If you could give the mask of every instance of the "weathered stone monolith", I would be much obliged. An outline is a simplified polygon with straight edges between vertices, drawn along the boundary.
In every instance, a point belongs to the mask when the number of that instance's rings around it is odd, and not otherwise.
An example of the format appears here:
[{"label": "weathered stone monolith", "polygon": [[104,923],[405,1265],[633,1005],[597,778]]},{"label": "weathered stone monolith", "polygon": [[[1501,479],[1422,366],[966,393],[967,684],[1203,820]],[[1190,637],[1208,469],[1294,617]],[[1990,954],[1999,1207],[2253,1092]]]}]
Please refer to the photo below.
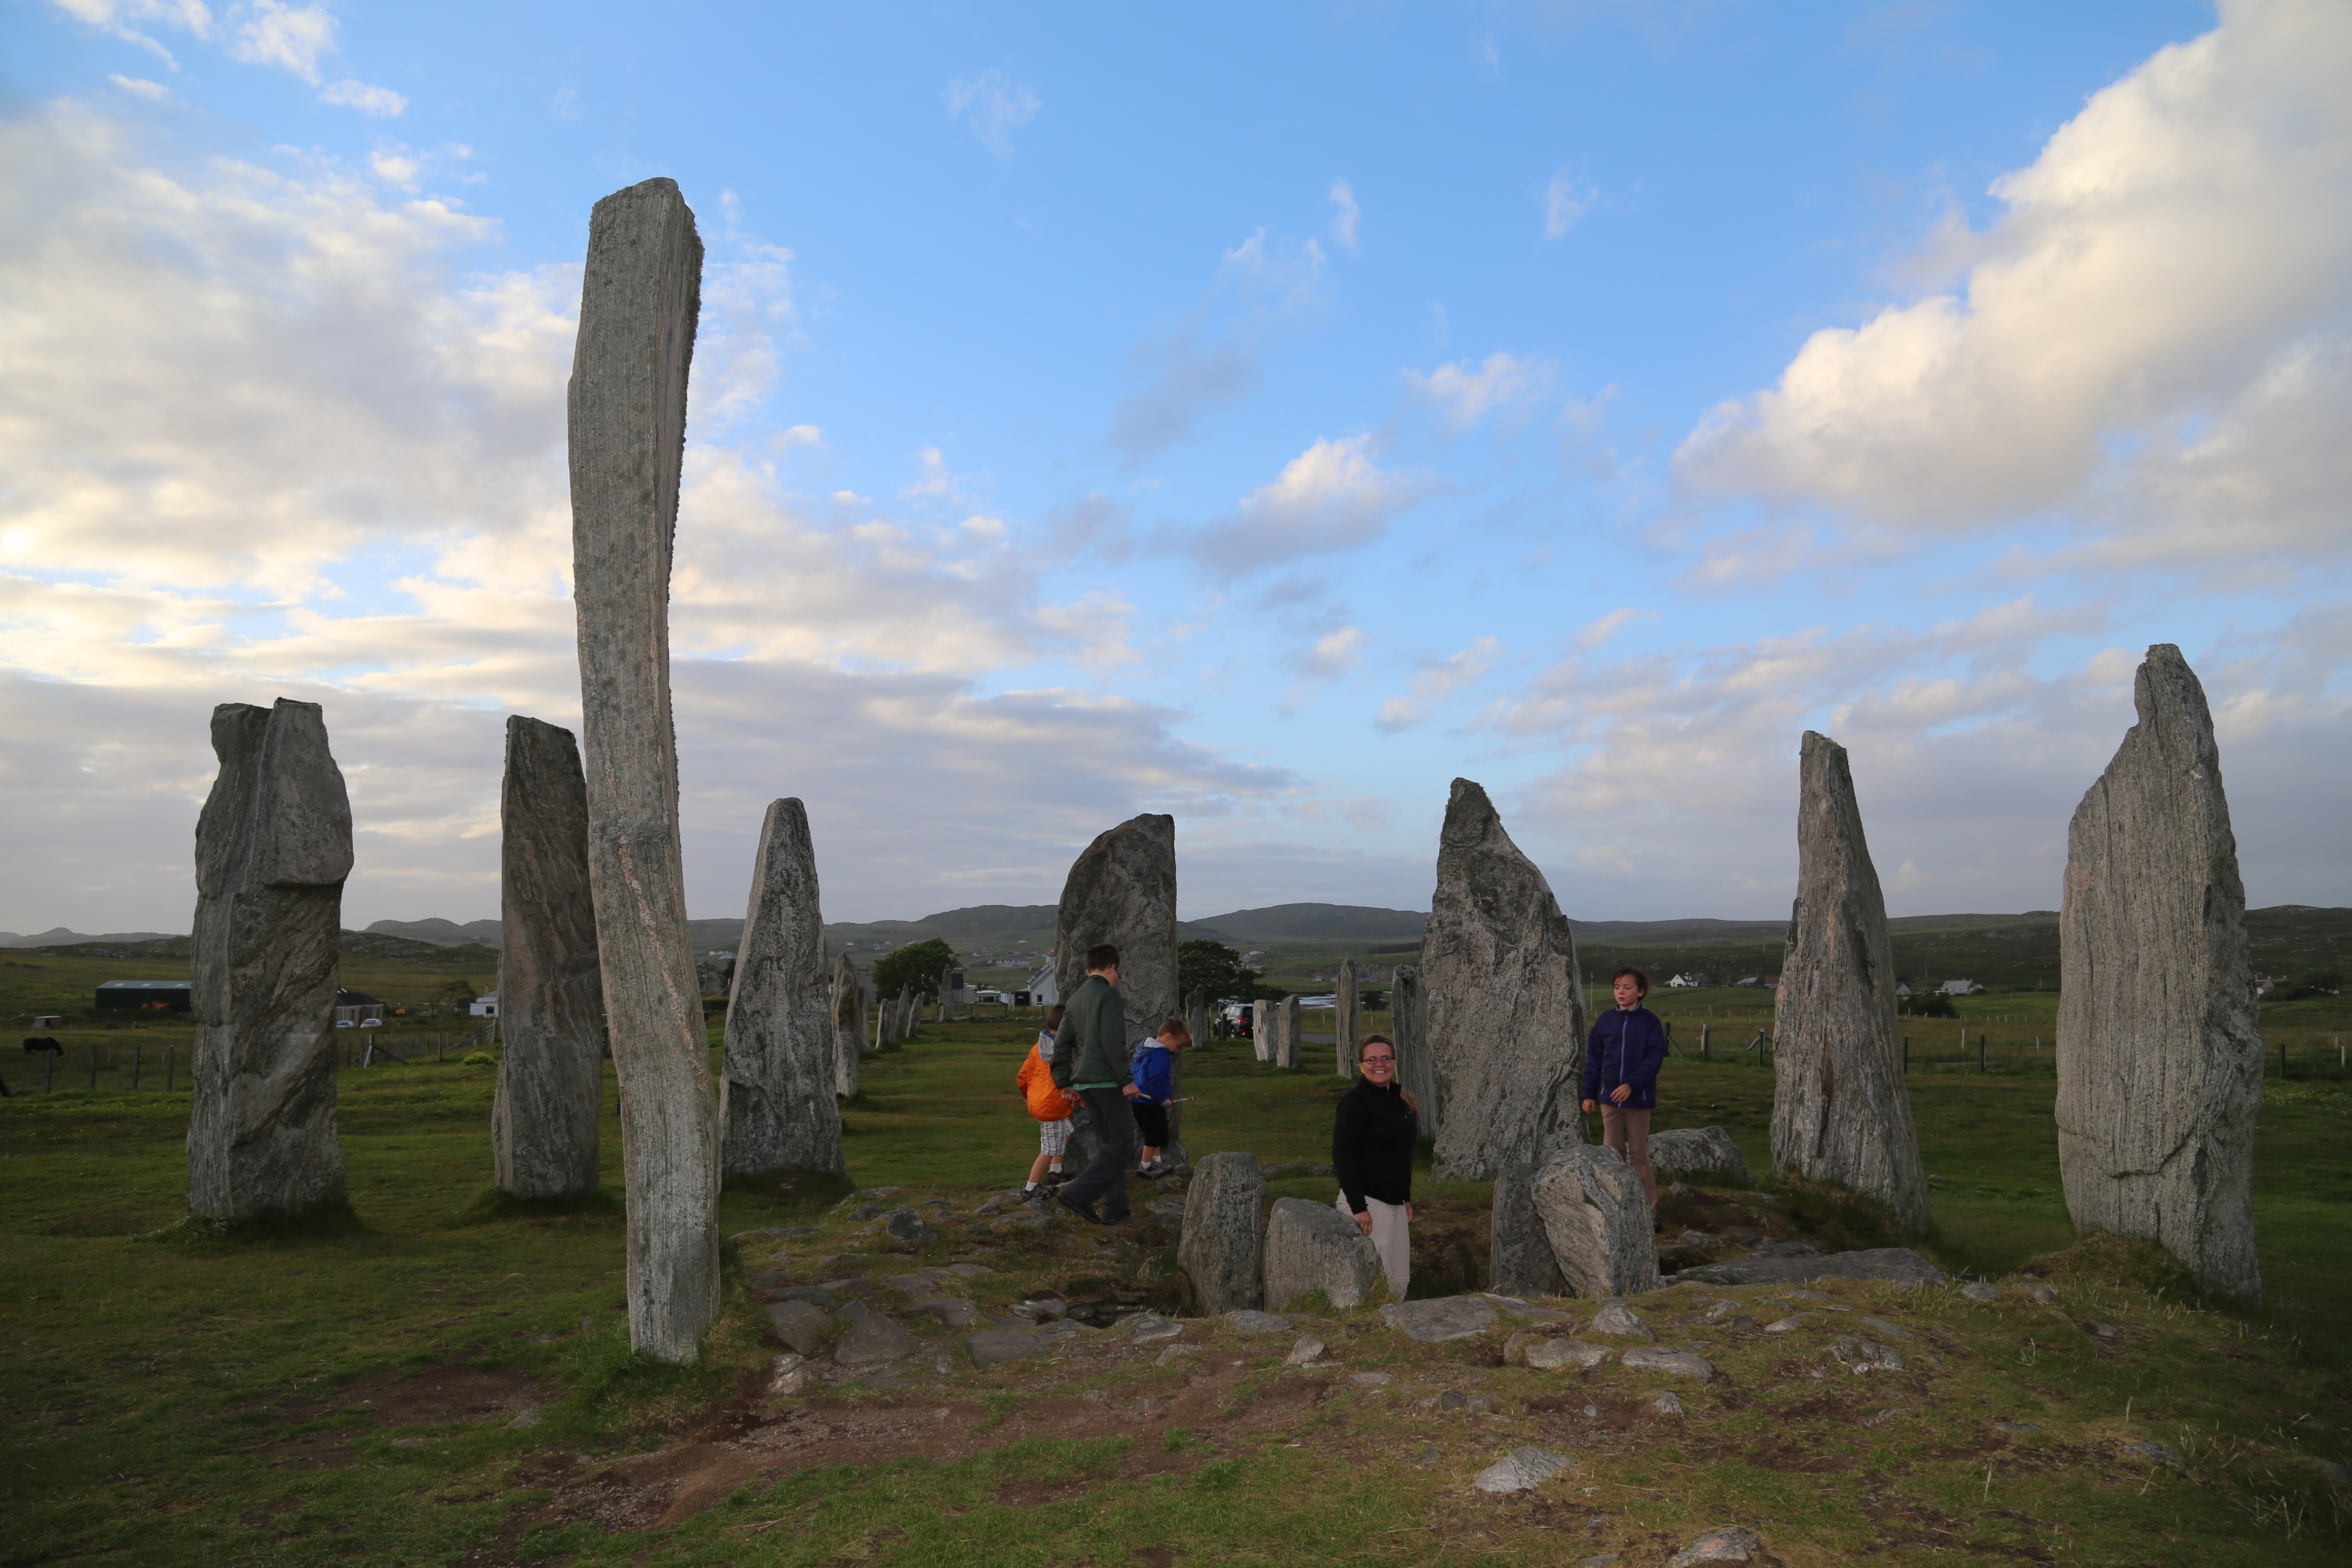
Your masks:
[{"label": "weathered stone monolith", "polygon": [[1300,999],[1293,994],[1275,1005],[1277,1026],[1276,1058],[1277,1065],[1286,1069],[1297,1069],[1301,1064],[1301,1042]]},{"label": "weathered stone monolith", "polygon": [[1530,1190],[1562,1280],[1579,1294],[1598,1298],[1633,1296],[1657,1288],[1659,1281],[1652,1217],[1637,1173],[1614,1148],[1561,1142],[1536,1172]]},{"label": "weathered stone monolith", "polygon": [[833,1092],[837,1099],[854,1098],[859,1091],[859,1072],[862,1055],[858,1029],[860,990],[855,965],[845,953],[833,964],[827,992],[833,1028]]},{"label": "weathered stone monolith", "polygon": [[278,699],[271,709],[226,703],[214,710],[210,737],[221,767],[196,826],[195,861],[197,893],[191,955],[192,1005],[198,1024],[192,1058],[193,1101],[187,1134],[189,1208],[195,1215],[224,1222],[299,1215],[344,1204],[344,1163],[336,1133],[334,1015],[340,956],[341,895],[352,865],[352,822],[344,780],[331,755],[320,705]]},{"label": "weathered stone monolith", "polygon": [[1490,1218],[1490,1288],[1498,1293],[1523,1298],[1558,1296],[1566,1292],[1544,1222],[1534,1203],[1533,1182],[1537,1168],[1532,1162],[1513,1162],[1499,1169],[1494,1181]]},{"label": "weathered stone monolith", "polygon": [[2062,919],[2056,1115],[2063,1189],[2077,1229],[2155,1238],[2189,1268],[2204,1291],[2249,1301],[2261,1299],[2250,1172],[2264,1058],[2243,916],[2244,899],[2210,713],[2200,683],[2175,646],[2152,646],[2134,681],[2137,719],[2105,772],[2083,799],[2070,825]]},{"label": "weathered stone monolith", "polygon": [[1799,884],[1775,1005],[1772,1148],[1775,1167],[1838,1184],[1890,1206],[1909,1234],[1923,1233],[1933,1221],[1902,1066],[1896,1016],[1895,974],[1881,889],[1869,855],[1844,749],[1824,736],[1808,731],[1802,740],[1799,822]]},{"label": "weathered stone monolith", "polygon": [[1252,1043],[1255,1058],[1261,1063],[1271,1063],[1275,1060],[1277,1026],[1275,1017],[1275,1003],[1259,996],[1252,1003]]},{"label": "weathered stone monolith", "polygon": [[873,1024],[877,992],[876,983],[870,970],[856,970],[853,966],[857,984],[856,1049],[861,1058],[875,1048]]},{"label": "weathered stone monolith", "polygon": [[722,1171],[730,1176],[795,1169],[841,1173],[846,1169],[835,1089],[842,1058],[855,1059],[854,1040],[845,1051],[832,1004],[838,991],[839,967],[827,962],[813,842],[803,803],[789,797],[772,803],[764,816],[725,1026],[720,1107],[723,1118]]},{"label": "weathered stone monolith", "polygon": [[496,1185],[520,1198],[544,1200],[586,1196],[599,1186],[601,978],[589,872],[585,782],[573,733],[535,719],[514,714],[508,721],[502,807],[499,1018],[502,1047],[492,1116]]},{"label": "weathered stone monolith", "polygon": [[1185,1000],[1184,1014],[1187,1028],[1196,1047],[1205,1047],[1210,1040],[1213,1000],[1205,989],[1197,987]]},{"label": "weathered stone monolith", "polygon": [[1351,1079],[1357,1075],[1357,1058],[1360,1035],[1360,1006],[1355,961],[1351,958],[1342,961],[1339,967],[1335,994],[1335,1064],[1338,1076]]},{"label": "weathered stone monolith", "polygon": [[719,1307],[719,1123],[682,889],[675,731],[669,684],[668,593],[702,252],[692,215],[673,181],[657,177],[606,196],[593,210],[568,411],[574,551],[573,584],[583,695],[583,748],[589,804],[590,864],[611,1047],[621,1081],[627,1222],[627,1292],[633,1349],[660,1361],[690,1362]]},{"label": "weathered stone monolith", "polygon": [[1426,993],[1417,966],[1399,965],[1393,971],[1391,1001],[1392,1043],[1398,1060],[1396,1078],[1402,1089],[1412,1095],[1419,1107],[1419,1141],[1433,1142],[1444,1109],[1427,1045]]},{"label": "weathered stone monolith", "polygon": [[1178,1261],[1192,1285],[1194,1312],[1205,1318],[1263,1305],[1260,1213],[1265,1191],[1264,1174],[1255,1155],[1247,1152],[1218,1152],[1201,1159],[1187,1191]]},{"label": "weathered stone monolith", "polygon": [[1513,844],[1482,785],[1459,777],[1454,782],[1440,840],[1436,887],[1419,968],[1426,994],[1426,1034],[1438,1114],[1433,1175],[1438,1180],[1490,1180],[1507,1163],[1534,1161],[1554,1134],[1580,1138],[1577,1104],[1587,1016],[1572,933],[1541,871]]},{"label": "weathered stone monolith", "polygon": [[1278,1312],[1311,1291],[1322,1290],[1332,1309],[1348,1310],[1363,1304],[1383,1280],[1383,1265],[1371,1242],[1352,1217],[1331,1205],[1295,1197],[1276,1198],[1268,1217],[1263,1246],[1264,1306]]},{"label": "weathered stone monolith", "polygon": [[[1147,813],[1103,833],[1073,862],[1057,909],[1054,950],[1058,994],[1069,998],[1086,979],[1085,955],[1089,946],[1108,942],[1121,952],[1118,988],[1131,1046],[1152,1034],[1177,1008],[1177,872],[1174,818]],[[1170,1141],[1162,1158],[1171,1163],[1184,1163],[1181,1105],[1170,1108]],[[1065,1169],[1075,1169],[1076,1147],[1065,1160]],[[1076,1118],[1083,1130],[1088,1120],[1083,1112]]]}]

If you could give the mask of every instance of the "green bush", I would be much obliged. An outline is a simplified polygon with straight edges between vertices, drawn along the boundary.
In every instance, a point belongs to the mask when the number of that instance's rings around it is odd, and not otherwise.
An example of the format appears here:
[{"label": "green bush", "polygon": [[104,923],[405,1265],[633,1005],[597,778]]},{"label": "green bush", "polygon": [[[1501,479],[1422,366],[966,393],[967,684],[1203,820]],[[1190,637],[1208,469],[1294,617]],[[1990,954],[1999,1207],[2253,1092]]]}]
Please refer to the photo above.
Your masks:
[{"label": "green bush", "polygon": [[461,1058],[461,1065],[497,1067],[500,1058],[495,1054],[485,1051],[474,1051]]}]

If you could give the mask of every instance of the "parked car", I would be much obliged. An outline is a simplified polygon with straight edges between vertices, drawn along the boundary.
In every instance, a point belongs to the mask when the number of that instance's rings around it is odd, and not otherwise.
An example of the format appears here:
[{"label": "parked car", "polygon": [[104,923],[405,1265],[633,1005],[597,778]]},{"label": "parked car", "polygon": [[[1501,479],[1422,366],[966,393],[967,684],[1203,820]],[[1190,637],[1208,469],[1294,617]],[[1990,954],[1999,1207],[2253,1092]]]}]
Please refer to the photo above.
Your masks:
[{"label": "parked car", "polygon": [[382,1026],[383,1019],[371,1017],[359,1020],[358,1026],[362,1028],[371,1028]]}]

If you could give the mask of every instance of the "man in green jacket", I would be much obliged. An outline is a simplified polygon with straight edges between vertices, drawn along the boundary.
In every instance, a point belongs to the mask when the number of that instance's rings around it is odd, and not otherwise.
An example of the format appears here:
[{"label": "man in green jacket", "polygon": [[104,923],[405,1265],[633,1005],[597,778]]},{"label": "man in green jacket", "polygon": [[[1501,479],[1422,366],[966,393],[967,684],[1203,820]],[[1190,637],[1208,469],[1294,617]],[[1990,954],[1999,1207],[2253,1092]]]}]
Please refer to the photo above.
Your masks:
[{"label": "man in green jacket", "polygon": [[1086,954],[1087,979],[1064,1001],[1065,1017],[1056,1036],[1053,1076],[1058,1086],[1076,1092],[1085,1103],[1097,1132],[1097,1152],[1082,1173],[1061,1187],[1055,1200],[1092,1223],[1105,1225],[1121,1223],[1129,1214],[1124,1173],[1134,1150],[1135,1120],[1127,1101],[1137,1094],[1128,1059],[1128,1043],[1122,1000],[1117,987],[1120,955],[1115,946],[1106,943],[1091,946]]}]

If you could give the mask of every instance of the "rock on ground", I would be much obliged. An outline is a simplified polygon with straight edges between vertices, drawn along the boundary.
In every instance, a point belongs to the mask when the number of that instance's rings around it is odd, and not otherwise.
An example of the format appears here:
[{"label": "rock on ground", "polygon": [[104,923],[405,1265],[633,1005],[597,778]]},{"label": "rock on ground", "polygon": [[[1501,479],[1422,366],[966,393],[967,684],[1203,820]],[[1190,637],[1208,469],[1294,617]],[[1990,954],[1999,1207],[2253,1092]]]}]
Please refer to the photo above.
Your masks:
[{"label": "rock on ground", "polygon": [[987,1330],[971,1335],[966,1342],[967,1352],[974,1367],[982,1370],[1011,1360],[1038,1358],[1051,1353],[1053,1344],[1040,1337],[1036,1330]]},{"label": "rock on ground", "polygon": [[1490,1214],[1490,1289],[1520,1297],[1555,1297],[1566,1292],[1546,1229],[1534,1203],[1532,1188],[1536,1167],[1532,1161],[1510,1161],[1499,1165],[1495,1176]]},{"label": "rock on ground", "polygon": [[1908,1234],[1923,1233],[1933,1221],[1901,1060],[1896,1013],[1896,982],[1882,891],[1868,850],[1845,751],[1823,735],[1808,731],[1802,740],[1798,828],[1799,885],[1775,1006],[1772,1157],[1775,1167],[1836,1183],[1892,1207]]},{"label": "rock on ground", "polygon": [[830,1322],[824,1312],[817,1306],[803,1300],[789,1300],[769,1305],[766,1311],[782,1342],[801,1355],[812,1357],[821,1353],[829,1337]]},{"label": "rock on ground", "polygon": [[1430,1106],[1436,1180],[1488,1180],[1508,1163],[1537,1161],[1552,1138],[1581,1139],[1577,1100],[1586,1024],[1584,999],[1572,931],[1542,873],[1513,843],[1482,785],[1458,777],[1454,783],[1440,837],[1436,886],[1419,969],[1425,994],[1425,1037],[1435,1089]]},{"label": "rock on ground", "polygon": [[1588,1331],[1617,1338],[1649,1339],[1653,1337],[1650,1331],[1641,1318],[1621,1301],[1612,1300],[1605,1302],[1589,1326]]},{"label": "rock on ground", "polygon": [[1815,1257],[1750,1258],[1685,1269],[1675,1279],[1720,1285],[1801,1283],[1822,1279],[1841,1279],[1884,1280],[1906,1286],[1942,1286],[1948,1278],[1927,1259],[1910,1248],[1874,1248]]},{"label": "rock on ground", "polygon": [[1651,1133],[1648,1147],[1654,1173],[1663,1179],[1668,1173],[1714,1185],[1748,1186],[1752,1179],[1738,1145],[1722,1127],[1684,1129]]},{"label": "rock on ground", "polygon": [[2188,1266],[2206,1292],[2252,1301],[2262,1295],[2252,1197],[2252,1158],[2264,1057],[2243,918],[2244,895],[2210,714],[2201,685],[2175,646],[2152,646],[2134,681],[2137,721],[2072,818],[2062,911],[2056,1112],[2062,1181],[2077,1231],[2153,1237]]},{"label": "rock on ground", "polygon": [[1658,1286],[1656,1255],[1646,1196],[1632,1166],[1612,1148],[1576,1143],[1563,1148],[1538,1168],[1532,1184],[1533,1198],[1563,1280],[1580,1294],[1601,1298],[1641,1294]]},{"label": "rock on ground", "polygon": [[1876,1372],[1904,1370],[1904,1363],[1899,1353],[1891,1347],[1868,1340],[1853,1336],[1842,1335],[1837,1337],[1832,1352],[1835,1359],[1857,1375]]},{"label": "rock on ground", "polygon": [[1382,1280],[1382,1266],[1371,1242],[1353,1221],[1331,1205],[1296,1197],[1277,1198],[1268,1218],[1264,1243],[1264,1302],[1277,1310],[1317,1289],[1325,1291],[1330,1308],[1343,1310],[1361,1305]]},{"label": "rock on ground", "polygon": [[1506,1364],[1521,1364],[1536,1370],[1586,1370],[1604,1363],[1613,1352],[1608,1347],[1577,1340],[1546,1338],[1533,1332],[1514,1335],[1506,1347]]},{"label": "rock on ground", "polygon": [[1286,1364],[1297,1366],[1308,1364],[1319,1359],[1328,1348],[1323,1340],[1313,1335],[1306,1335],[1297,1340],[1285,1359]]},{"label": "rock on ground", "polygon": [[842,1365],[866,1365],[898,1360],[911,1354],[920,1346],[901,1326],[881,1313],[870,1311],[854,1320],[835,1349],[835,1360]]},{"label": "rock on ground", "polygon": [[1259,1215],[1265,1190],[1264,1177],[1255,1155],[1246,1152],[1217,1152],[1199,1161],[1187,1194],[1178,1258],[1192,1286],[1195,1309],[1205,1316],[1261,1306],[1264,1301]]},{"label": "rock on ground", "polygon": [[1743,1528],[1728,1527],[1706,1533],[1669,1560],[1667,1568],[1697,1568],[1698,1564],[1717,1563],[1744,1563],[1754,1562],[1762,1552],[1757,1536]]},{"label": "rock on ground", "polygon": [[1439,1342],[1470,1337],[1488,1331],[1496,1325],[1496,1310],[1492,1303],[1480,1296],[1457,1296],[1381,1305],[1379,1311],[1389,1325],[1416,1342]]},{"label": "rock on ground", "polygon": [[1653,1346],[1644,1346],[1626,1351],[1620,1356],[1620,1363],[1629,1369],[1658,1371],[1676,1375],[1692,1377],[1703,1382],[1711,1381],[1716,1373],[1712,1364],[1701,1356],[1689,1352],[1677,1352]]},{"label": "rock on ground", "polygon": [[772,801],[764,814],[725,1024],[720,1094],[723,1171],[731,1175],[792,1169],[844,1173],[845,1168],[836,1085],[841,1047],[831,999],[836,975],[826,956],[814,853],[805,807],[796,797]]},{"label": "rock on ground", "polygon": [[299,1214],[345,1201],[344,1162],[337,1137],[333,1016],[339,974],[341,891],[352,864],[351,813],[343,777],[331,756],[320,706],[279,698],[271,709],[225,703],[213,711],[210,737],[221,767],[200,816],[194,846],[197,891],[190,970],[197,1030],[192,1055],[192,1107],[187,1136],[189,1209],[219,1221]]},{"label": "rock on ground", "polygon": [[1578,1461],[1569,1456],[1523,1445],[1481,1472],[1472,1482],[1476,1490],[1490,1493],[1505,1493],[1532,1489],[1553,1477],[1575,1468]]},{"label": "rock on ground", "polygon": [[1338,1077],[1352,1079],[1357,1076],[1361,1011],[1355,959],[1342,959],[1339,966],[1335,994],[1336,1018],[1335,1065]]},{"label": "rock on ground", "polygon": [[1254,1310],[1238,1310],[1223,1314],[1227,1324],[1239,1332],[1249,1334],[1288,1331],[1293,1326],[1291,1320],[1278,1314]]}]

